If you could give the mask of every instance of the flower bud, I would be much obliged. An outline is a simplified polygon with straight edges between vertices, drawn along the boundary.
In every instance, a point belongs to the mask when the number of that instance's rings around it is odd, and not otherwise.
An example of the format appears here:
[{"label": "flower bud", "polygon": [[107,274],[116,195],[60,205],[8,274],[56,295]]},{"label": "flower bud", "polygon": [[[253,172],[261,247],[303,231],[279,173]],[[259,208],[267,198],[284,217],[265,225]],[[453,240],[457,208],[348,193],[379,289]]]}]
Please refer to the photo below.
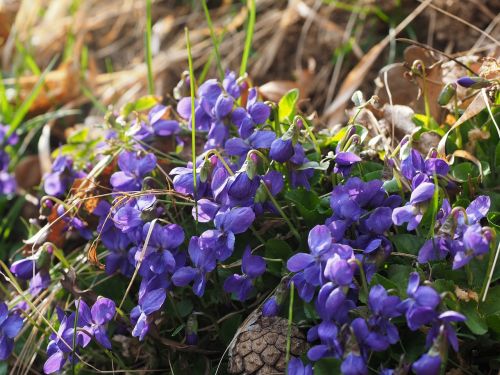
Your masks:
[{"label": "flower bud", "polygon": [[277,138],[272,142],[269,153],[269,157],[274,160],[283,163],[289,160],[293,156],[294,152],[293,143],[291,138],[286,140],[282,138]]},{"label": "flower bud", "polygon": [[477,89],[487,87],[491,85],[491,82],[481,77],[476,76],[472,77],[466,76],[458,79],[457,82],[460,86],[467,88]]},{"label": "flower bud", "polygon": [[454,97],[456,93],[457,87],[456,83],[447,83],[443,88],[440,93],[438,97],[438,104],[442,106],[444,106],[448,104],[453,97]]},{"label": "flower bud", "polygon": [[198,329],[198,324],[196,316],[197,315],[191,314],[188,319],[186,327],[186,343],[189,345],[196,345],[198,342],[198,337],[197,333]]}]

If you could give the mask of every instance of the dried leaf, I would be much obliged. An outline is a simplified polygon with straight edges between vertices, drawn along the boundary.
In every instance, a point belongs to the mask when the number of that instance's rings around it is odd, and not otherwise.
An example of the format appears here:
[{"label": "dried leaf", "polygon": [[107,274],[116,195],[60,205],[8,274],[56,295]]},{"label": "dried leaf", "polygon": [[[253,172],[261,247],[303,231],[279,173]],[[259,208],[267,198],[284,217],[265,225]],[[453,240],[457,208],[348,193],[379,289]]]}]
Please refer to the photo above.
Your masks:
[{"label": "dried leaf", "polygon": [[34,155],[30,155],[21,159],[17,164],[14,172],[16,180],[18,186],[25,190],[30,190],[34,187],[39,185],[41,180],[42,175],[38,156]]},{"label": "dried leaf", "polygon": [[487,104],[483,95],[479,92],[474,98],[473,100],[462,115],[457,121],[446,133],[442,138],[438,145],[437,150],[442,156],[446,156],[446,142],[448,137],[450,133],[456,129],[461,125],[470,119],[478,114],[484,109],[485,109]]},{"label": "dried leaf", "polygon": [[99,269],[104,270],[105,266],[99,261],[97,251],[98,242],[94,241],[89,247],[87,253],[87,257],[89,261],[92,265],[97,266]]}]

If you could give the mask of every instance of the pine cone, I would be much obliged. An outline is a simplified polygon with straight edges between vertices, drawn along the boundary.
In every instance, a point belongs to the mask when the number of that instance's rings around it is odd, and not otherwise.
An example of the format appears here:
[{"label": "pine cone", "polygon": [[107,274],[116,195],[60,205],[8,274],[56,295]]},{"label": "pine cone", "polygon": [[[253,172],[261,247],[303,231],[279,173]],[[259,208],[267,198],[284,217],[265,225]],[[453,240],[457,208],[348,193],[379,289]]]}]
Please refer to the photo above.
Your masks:
[{"label": "pine cone", "polygon": [[[287,320],[280,317],[266,317],[260,316],[248,325],[243,325],[236,334],[233,344],[229,352],[229,361],[228,372],[232,374],[253,375],[278,374],[285,372],[286,363],[285,361],[288,324]],[[293,356],[300,356],[307,350],[307,343],[305,337],[296,326],[292,326],[291,333],[291,344],[290,351]]]}]

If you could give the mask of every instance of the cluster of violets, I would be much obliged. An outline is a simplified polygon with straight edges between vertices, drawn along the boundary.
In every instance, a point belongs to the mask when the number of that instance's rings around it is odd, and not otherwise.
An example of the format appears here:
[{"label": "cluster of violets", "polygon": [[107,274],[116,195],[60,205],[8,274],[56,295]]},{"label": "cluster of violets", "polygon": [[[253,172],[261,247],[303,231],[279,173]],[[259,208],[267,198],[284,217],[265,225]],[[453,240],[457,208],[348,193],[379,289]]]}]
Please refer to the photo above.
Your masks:
[{"label": "cluster of violets", "polygon": [[9,128],[8,126],[0,124],[0,195],[12,195],[16,190],[16,184],[15,177],[9,173],[9,169],[10,159],[9,155],[5,150],[8,145],[12,146],[18,143],[18,137],[16,133],[8,134]]},{"label": "cluster of violets", "polygon": [[[96,235],[108,252],[104,266],[108,274],[120,273],[129,279],[137,275],[140,280],[137,304],[130,313],[133,336],[143,341],[157,319],[169,292],[188,285],[196,296],[202,297],[215,269],[234,255],[238,235],[251,230],[255,219],[265,213],[280,214],[275,197],[286,188],[309,188],[314,171],[303,146],[303,122],[295,119],[285,130],[274,128],[270,118],[273,106],[258,100],[257,89],[247,87],[247,82],[228,71],[222,83],[212,78],[199,86],[192,114],[192,97],[182,97],[178,102],[174,119],[164,119],[171,110],[161,104],[152,108],[147,119],[138,119],[133,136],[134,148],[121,151],[117,159],[117,169],[111,176],[112,200],[101,199],[91,214],[98,222],[95,232],[78,216],[65,214],[61,205],[55,207],[67,226],[88,240]],[[466,319],[460,313],[446,310],[443,298],[432,287],[421,282],[417,272],[410,275],[405,300],[380,285],[366,286],[393,250],[389,235],[394,225],[413,231],[417,229],[435,195],[451,184],[448,164],[432,152],[425,159],[404,140],[400,146],[400,155],[386,160],[411,188],[409,201],[404,206],[400,195],[388,195],[381,180],[364,181],[349,175],[359,161],[360,139],[352,126],[338,145],[332,158],[334,171],[344,179],[330,193],[331,218],[311,229],[308,238],[309,252],[297,252],[287,262],[290,279],[302,300],[313,303],[321,321],[307,331],[311,347],[306,356],[311,363],[327,357],[341,358],[343,374],[367,374],[370,353],[385,351],[400,340],[398,328],[391,320],[404,317],[409,331],[424,329],[427,333],[427,352],[411,366],[416,374],[438,374],[441,365],[443,349],[449,345],[456,351],[459,347],[453,323]],[[435,219],[437,235],[426,241],[418,255],[419,263],[451,258],[455,269],[488,252],[495,232],[479,223],[489,209],[489,198],[480,196],[466,208],[452,207],[446,198]],[[184,167],[174,168],[170,173],[174,190],[193,203],[192,217],[206,229],[188,238],[182,226],[166,221],[166,208],[155,191],[149,188],[149,180],[160,162],[144,145],[157,138],[178,136],[183,129],[190,130],[194,123],[197,133],[205,135],[204,152]],[[112,348],[105,328],[117,312],[113,301],[101,296],[91,308],[82,300],[75,301],[76,312],[67,314],[57,309],[59,328],[50,338],[44,372],[49,373],[60,371],[66,362],[75,363],[79,357],[79,348],[85,348],[93,338],[105,348]],[[266,261],[246,246],[241,257],[241,271],[226,278],[222,288],[242,302],[255,295],[254,281],[266,272]],[[49,268],[52,257],[51,246],[40,248],[36,254],[12,264],[11,272],[21,280],[29,280],[29,292],[35,296],[50,284]],[[44,189],[48,196],[64,197],[75,180],[86,175],[76,170],[68,157],[59,155],[54,162],[51,172],[44,177]],[[15,320],[14,330],[0,323],[0,354],[4,360],[12,350],[13,340],[22,326],[22,319],[3,304],[0,308],[0,321]],[[288,374],[312,374],[314,366],[294,357],[289,363]],[[268,316],[278,315],[283,300],[273,294],[263,305],[262,314]],[[186,342],[197,343],[197,333],[186,330]],[[381,368],[379,373],[392,374],[394,370]],[[47,199],[43,204],[53,207],[54,203]],[[0,152],[0,167],[4,166]]]}]

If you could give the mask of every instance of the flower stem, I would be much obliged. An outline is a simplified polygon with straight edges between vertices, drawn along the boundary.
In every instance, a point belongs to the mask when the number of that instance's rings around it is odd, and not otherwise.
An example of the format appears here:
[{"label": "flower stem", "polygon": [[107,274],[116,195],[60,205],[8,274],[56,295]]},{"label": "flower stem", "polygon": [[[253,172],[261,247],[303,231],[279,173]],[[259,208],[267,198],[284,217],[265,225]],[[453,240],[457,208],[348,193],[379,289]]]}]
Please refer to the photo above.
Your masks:
[{"label": "flower stem", "polygon": [[287,365],[290,359],[291,337],[292,322],[293,316],[294,293],[294,285],[293,280],[290,284],[290,299],[289,303],[288,324],[287,334],[286,353],[286,363]]},{"label": "flower stem", "polygon": [[290,220],[286,215],[276,200],[267,186],[264,181],[261,180],[261,184],[265,190],[269,197],[269,198],[278,211],[285,221],[293,234],[297,239],[300,243],[301,237],[299,233]]}]

